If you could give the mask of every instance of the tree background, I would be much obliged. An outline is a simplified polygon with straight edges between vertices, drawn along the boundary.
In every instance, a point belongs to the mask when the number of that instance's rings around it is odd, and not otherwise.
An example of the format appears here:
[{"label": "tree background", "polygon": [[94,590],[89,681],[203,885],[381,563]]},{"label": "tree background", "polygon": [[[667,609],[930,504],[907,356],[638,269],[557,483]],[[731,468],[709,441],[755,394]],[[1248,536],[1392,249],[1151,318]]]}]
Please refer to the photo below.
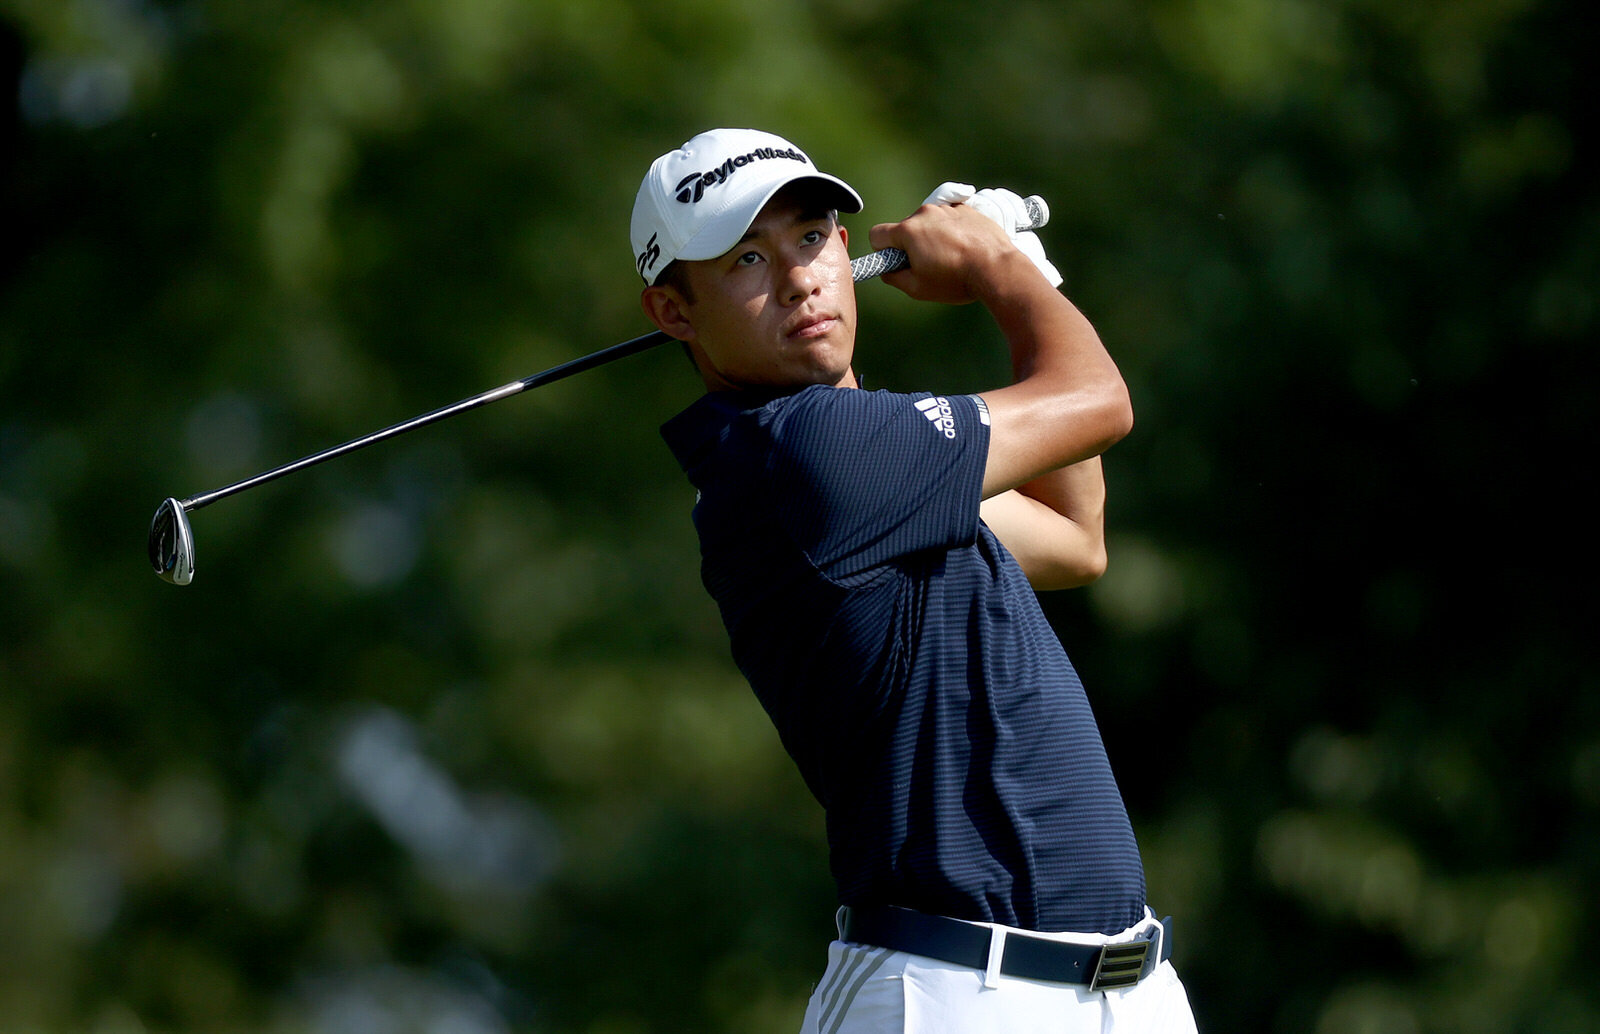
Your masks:
[{"label": "tree background", "polygon": [[[1579,127],[1595,99],[1590,8],[1570,0],[1090,0],[1080,4],[878,0],[401,0],[0,0],[4,241],[0,248],[0,1031],[451,1034],[793,1031],[821,966],[833,908],[819,816],[735,669],[697,571],[687,489],[656,431],[699,387],[680,354],[662,348],[196,513],[198,578],[185,590],[155,580],[142,554],[149,515],[164,496],[197,493],[644,331],[626,233],[633,192],[650,158],[709,125],[755,125],[789,135],[868,199],[852,231],[902,216],[946,178],[1043,193],[1054,211],[1044,242],[1131,383],[1139,426],[1110,456],[1112,569],[1103,582],[1046,602],[1090,689],[1146,855],[1154,907],[1178,916],[1178,960],[1204,1030],[1362,1034],[1600,1031],[1594,939],[1600,850],[1600,744],[1590,534],[1600,220],[1595,137]],[[981,310],[926,308],[865,284],[860,367],[876,386],[974,392],[1004,378],[1003,350]]]}]

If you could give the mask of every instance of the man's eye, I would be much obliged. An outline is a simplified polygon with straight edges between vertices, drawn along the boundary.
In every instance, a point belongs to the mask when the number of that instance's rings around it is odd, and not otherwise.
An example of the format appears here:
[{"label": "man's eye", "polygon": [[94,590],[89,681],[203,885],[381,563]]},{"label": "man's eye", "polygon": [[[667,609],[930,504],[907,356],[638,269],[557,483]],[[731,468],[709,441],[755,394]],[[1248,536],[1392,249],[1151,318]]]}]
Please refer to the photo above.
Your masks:
[{"label": "man's eye", "polygon": [[759,253],[752,251],[740,255],[736,261],[736,265],[747,266],[753,265],[760,261],[761,257]]},{"label": "man's eye", "polygon": [[804,237],[804,243],[811,245],[819,243],[825,239],[825,234],[820,230],[813,230],[807,232]]}]

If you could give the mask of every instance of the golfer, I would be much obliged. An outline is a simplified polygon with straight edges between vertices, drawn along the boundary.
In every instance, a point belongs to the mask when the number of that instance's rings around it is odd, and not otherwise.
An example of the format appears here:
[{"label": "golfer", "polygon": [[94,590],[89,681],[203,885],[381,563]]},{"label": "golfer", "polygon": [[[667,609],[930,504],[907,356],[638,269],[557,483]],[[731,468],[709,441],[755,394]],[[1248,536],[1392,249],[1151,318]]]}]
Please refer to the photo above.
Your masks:
[{"label": "golfer", "polygon": [[1105,570],[1101,453],[1132,429],[1126,385],[1091,325],[1065,297],[1035,235],[1018,231],[1016,195],[948,184],[907,220],[872,227],[870,245],[904,249],[910,266],[884,279],[917,301],[984,304],[1009,347],[1015,382],[974,396],[862,390],[853,365],[858,318],[842,213],[860,212],[861,197],[787,140],[755,130],[713,129],[655,160],[638,191],[630,231],[648,317],[687,346],[708,391],[662,429],[699,497],[693,515],[702,549],[702,577],[728,628],[733,655],[825,813],[840,930],[804,1018],[804,1034],[868,1032],[1193,1032],[1187,997],[1170,963],[1171,932],[1147,907],[1140,852],[1081,682],[1038,604],[1034,590],[1087,584]]}]

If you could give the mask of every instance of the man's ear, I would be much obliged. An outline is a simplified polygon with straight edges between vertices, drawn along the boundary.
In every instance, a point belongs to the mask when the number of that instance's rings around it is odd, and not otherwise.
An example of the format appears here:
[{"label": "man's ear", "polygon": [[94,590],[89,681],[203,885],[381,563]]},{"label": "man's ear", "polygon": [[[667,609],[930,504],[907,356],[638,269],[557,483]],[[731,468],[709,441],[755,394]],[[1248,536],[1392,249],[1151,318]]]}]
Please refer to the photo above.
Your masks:
[{"label": "man's ear", "polygon": [[658,329],[681,341],[690,342],[695,339],[695,332],[687,314],[687,307],[681,294],[676,288],[669,286],[646,286],[641,295],[641,305],[646,315]]}]

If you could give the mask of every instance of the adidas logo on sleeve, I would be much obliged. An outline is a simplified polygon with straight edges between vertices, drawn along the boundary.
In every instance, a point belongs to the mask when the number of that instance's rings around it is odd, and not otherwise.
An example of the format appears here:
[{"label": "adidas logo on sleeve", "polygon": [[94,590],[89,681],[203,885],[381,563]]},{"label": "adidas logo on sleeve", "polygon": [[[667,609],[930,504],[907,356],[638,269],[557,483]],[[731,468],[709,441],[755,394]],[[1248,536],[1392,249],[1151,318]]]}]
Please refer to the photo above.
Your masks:
[{"label": "adidas logo on sleeve", "polygon": [[917,401],[914,406],[949,439],[955,439],[957,435],[955,422],[952,408],[947,398],[940,396],[936,396]]},{"label": "adidas logo on sleeve", "polygon": [[[914,405],[945,437],[953,440],[958,436],[952,407],[947,397],[935,396],[917,401]],[[980,423],[985,426],[990,426],[990,414],[987,406],[981,396],[969,396],[977,408]]]}]

